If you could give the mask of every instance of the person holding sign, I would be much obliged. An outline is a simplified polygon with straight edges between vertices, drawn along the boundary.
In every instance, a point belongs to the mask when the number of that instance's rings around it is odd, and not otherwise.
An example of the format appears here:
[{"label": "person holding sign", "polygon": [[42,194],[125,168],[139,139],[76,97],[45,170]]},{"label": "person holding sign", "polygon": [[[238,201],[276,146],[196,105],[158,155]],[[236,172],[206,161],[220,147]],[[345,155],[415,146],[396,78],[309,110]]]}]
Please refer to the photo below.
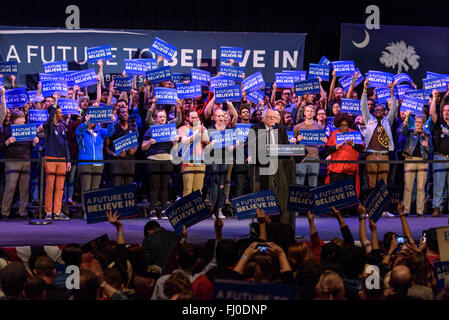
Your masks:
[{"label": "person holding sign", "polygon": [[394,87],[397,83],[390,83],[389,85],[391,93],[391,106],[388,115],[385,117],[385,108],[381,105],[377,105],[374,110],[374,116],[370,113],[367,102],[367,93],[369,84],[369,80],[365,80],[361,103],[361,107],[363,116],[367,125],[366,129],[365,146],[365,151],[368,153],[366,157],[367,161],[373,160],[378,161],[387,161],[384,163],[367,163],[366,168],[367,172],[368,186],[369,189],[373,189],[376,185],[378,180],[383,179],[385,183],[388,183],[389,164],[388,162],[389,158],[388,151],[394,151],[394,143],[391,126],[393,125],[396,117],[397,109],[397,102],[394,93]]},{"label": "person holding sign", "polygon": [[38,128],[38,132],[44,131],[45,143],[45,159],[54,161],[45,161],[46,180],[45,199],[45,209],[46,215],[44,219],[51,220],[52,218],[62,220],[70,219],[61,212],[62,206],[63,189],[66,173],[71,171],[71,162],[66,125],[61,121],[63,117],[62,110],[57,104],[59,97],[58,92],[53,95],[54,104],[50,109],[50,113],[47,121]]},{"label": "person holding sign", "polygon": [[[96,123],[89,123],[90,116],[87,114],[84,118],[84,122],[81,123],[76,130],[76,139],[79,149],[78,160],[103,160],[103,145],[106,139],[111,137],[114,132],[113,122],[115,121],[115,116],[112,115],[111,122],[107,124],[107,128],[102,128]],[[79,171],[81,182],[81,188],[82,194],[87,191],[91,190],[95,190],[99,188],[104,167],[104,163],[94,162],[79,162]]]},{"label": "person holding sign", "polygon": [[[156,203],[160,198],[161,208],[162,210],[161,215],[161,219],[168,219],[165,213],[165,211],[168,199],[168,192],[170,177],[174,168],[172,161],[171,150],[173,148],[174,142],[178,140],[177,135],[169,137],[169,140],[163,139],[164,141],[158,142],[156,139],[160,140],[160,136],[156,137],[153,134],[152,125],[143,135],[142,151],[146,151],[147,159],[151,160],[151,162],[147,164],[147,172],[150,176],[151,186],[151,191],[149,197],[151,202],[150,205],[150,219],[157,219],[155,210],[156,208]],[[167,115],[165,109],[156,111],[155,125],[161,126],[167,124]],[[177,110],[179,119],[183,119],[180,113],[180,101],[178,100]],[[172,133],[169,129],[168,134]],[[174,124],[173,125],[176,131],[176,128]]]},{"label": "person holding sign", "polygon": [[[308,177],[308,187],[316,187],[318,183],[318,177],[320,165],[319,163],[304,163],[304,160],[319,160],[319,151],[317,146],[306,146],[306,156],[301,160],[297,158],[296,169],[296,184],[304,185],[306,177]],[[293,130],[297,141],[300,143],[304,138],[301,134],[301,129],[312,130],[323,130],[323,127],[317,123],[314,119],[315,113],[315,108],[311,105],[305,105],[304,111],[305,121],[302,122],[296,125]],[[322,139],[324,144],[328,141],[326,137]]]},{"label": "person holding sign", "polygon": [[178,135],[181,140],[182,149],[181,150],[181,157],[183,160],[181,167],[181,172],[183,180],[183,197],[197,190],[202,190],[204,184],[204,180],[206,165],[204,164],[203,147],[208,144],[210,140],[207,129],[202,124],[199,118],[197,111],[191,110],[188,115],[188,123],[178,129]]},{"label": "person holding sign", "polygon": [[[353,119],[351,115],[347,113],[341,113],[336,116],[334,120],[334,124],[338,129],[332,132],[326,145],[326,148],[331,156],[331,160],[345,160],[354,161],[358,160],[359,155],[364,149],[364,145],[360,143],[356,143],[350,139],[339,143],[337,141],[337,134],[342,134],[350,132],[358,132],[350,128],[353,126]],[[329,166],[325,183],[332,183],[349,178],[354,180],[356,188],[357,196],[360,196],[360,190],[359,167],[358,163],[335,163],[331,162]]]},{"label": "person holding sign", "polygon": [[[11,126],[5,126],[1,132],[0,139],[0,151],[4,152],[5,159],[24,159],[24,162],[5,162],[6,185],[3,196],[2,205],[2,220],[7,220],[10,213],[10,207],[18,183],[19,183],[20,197],[19,214],[21,218],[27,217],[26,206],[29,200],[30,162],[26,161],[30,156],[30,150],[39,142],[39,138],[35,136],[31,143],[30,141],[17,142],[15,137],[11,136]],[[11,117],[11,120],[14,125],[21,125],[25,124],[25,116],[23,112],[18,110],[13,110]]]},{"label": "person holding sign", "polygon": [[[114,132],[111,138],[106,141],[106,153],[115,159],[126,160],[134,160],[137,147],[132,148],[127,150],[128,151],[123,150],[117,157],[115,154],[115,149],[112,142],[136,130],[136,128],[132,128],[128,123],[128,118],[129,116],[127,107],[122,107],[117,111],[118,115],[118,121],[114,127]],[[134,180],[135,169],[135,165],[127,163],[127,161],[123,161],[120,163],[115,163],[111,165],[111,171],[113,178],[112,185],[117,186],[125,184],[132,184]]]},{"label": "person holding sign", "polygon": [[[449,95],[447,92],[441,102],[440,109],[440,114],[437,114],[437,109],[436,105],[439,94],[437,90],[433,90],[432,95],[432,100],[430,106],[430,115],[434,128],[434,144],[435,148],[434,156],[434,160],[440,160],[449,161],[449,156]],[[445,182],[449,180],[449,162],[444,162],[442,163],[434,163],[433,166],[433,204],[432,204],[434,211],[432,215],[433,217],[440,216],[442,211],[442,201],[444,190],[449,191],[449,183]]]},{"label": "person holding sign", "polygon": [[[415,128],[414,130],[409,127],[408,120],[412,111],[408,110],[404,121],[401,128],[401,134],[407,138],[407,139],[403,152],[406,160],[420,161],[428,159],[432,149],[430,133],[423,131],[423,127],[425,122],[425,115],[415,115]],[[425,188],[427,180],[428,163],[424,162],[418,162],[414,163],[405,163],[404,170],[405,174],[404,181],[404,198],[405,214],[408,215],[410,213],[411,199],[415,178],[416,175],[417,179],[417,187],[416,210],[418,216],[423,217],[425,198]]]}]

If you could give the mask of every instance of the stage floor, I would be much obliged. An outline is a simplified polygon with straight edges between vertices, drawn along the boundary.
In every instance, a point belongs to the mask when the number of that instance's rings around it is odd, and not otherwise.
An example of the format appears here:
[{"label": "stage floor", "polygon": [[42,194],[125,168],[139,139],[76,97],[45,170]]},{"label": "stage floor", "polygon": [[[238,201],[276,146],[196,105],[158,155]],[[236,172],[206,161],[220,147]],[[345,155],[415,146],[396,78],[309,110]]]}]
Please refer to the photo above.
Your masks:
[{"label": "stage floor", "polygon": [[[110,239],[116,239],[115,228],[107,222],[88,225],[84,219],[72,219],[68,221],[53,220],[52,225],[30,225],[26,220],[18,220],[0,221],[0,246],[26,246],[59,245],[71,243],[78,243],[82,245],[97,237],[107,233]],[[448,226],[448,215],[440,217],[430,217],[420,218],[412,216],[407,218],[414,240],[419,239],[423,230],[433,227]],[[213,219],[207,219],[188,229],[188,242],[203,246],[208,239],[214,238]],[[144,236],[143,231],[144,226],[149,220],[145,218],[136,218],[138,219],[123,220],[125,237],[127,244],[136,243],[140,244]],[[315,223],[320,237],[324,242],[336,237],[341,237],[337,220],[331,217],[315,217]],[[235,239],[249,233],[249,224],[252,220],[239,220],[231,218],[224,219],[223,237]],[[382,240],[384,234],[389,231],[403,234],[399,217],[393,218],[381,218],[377,223],[379,240]],[[305,240],[309,240],[309,232],[308,223],[305,217],[296,218],[296,236],[303,236]],[[358,240],[359,221],[357,217],[344,218],[348,226],[352,232],[355,240]],[[166,229],[173,230],[168,220],[156,220]],[[370,231],[367,222],[367,232],[370,239]]]}]

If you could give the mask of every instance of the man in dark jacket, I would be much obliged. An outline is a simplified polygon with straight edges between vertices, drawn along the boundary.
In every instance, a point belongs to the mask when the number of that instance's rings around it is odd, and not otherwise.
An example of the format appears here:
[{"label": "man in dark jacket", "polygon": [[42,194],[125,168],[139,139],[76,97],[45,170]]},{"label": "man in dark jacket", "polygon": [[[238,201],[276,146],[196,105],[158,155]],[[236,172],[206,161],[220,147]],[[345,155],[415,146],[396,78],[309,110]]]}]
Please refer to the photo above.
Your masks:
[{"label": "man in dark jacket", "polygon": [[171,253],[175,247],[181,240],[179,236],[173,231],[169,231],[160,226],[156,221],[150,221],[145,225],[144,230],[145,238],[143,239],[142,246],[144,250],[148,265],[157,265],[161,267],[164,274],[165,271],[165,267],[169,258]]}]

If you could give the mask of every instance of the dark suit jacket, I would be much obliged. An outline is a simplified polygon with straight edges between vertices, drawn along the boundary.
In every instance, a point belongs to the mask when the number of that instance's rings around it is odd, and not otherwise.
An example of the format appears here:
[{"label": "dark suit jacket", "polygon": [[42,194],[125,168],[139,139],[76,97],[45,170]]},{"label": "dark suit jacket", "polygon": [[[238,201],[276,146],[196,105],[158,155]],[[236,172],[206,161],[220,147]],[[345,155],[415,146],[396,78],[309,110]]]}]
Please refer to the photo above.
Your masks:
[{"label": "dark suit jacket", "polygon": [[[266,133],[259,137],[259,130],[266,130],[265,124],[263,122],[261,123],[255,124],[250,128],[255,131],[256,137],[252,139],[248,138],[245,143],[245,146],[251,150],[251,147],[255,144],[256,155],[249,153],[252,157],[254,163],[258,166],[263,166],[267,167],[269,164],[261,164],[259,160],[261,160],[257,156],[259,149],[266,150]],[[278,124],[273,127],[273,129],[278,129],[277,144],[289,144],[287,132],[285,126],[281,124]],[[291,157],[278,157],[281,159],[288,159]]]},{"label": "dark suit jacket", "polygon": [[155,233],[151,235],[147,235],[142,242],[142,246],[144,250],[148,265],[157,265],[161,267],[163,272],[165,272],[165,267],[169,257],[172,251],[178,243],[179,243],[180,239],[176,233],[172,231],[168,231],[161,227]]}]

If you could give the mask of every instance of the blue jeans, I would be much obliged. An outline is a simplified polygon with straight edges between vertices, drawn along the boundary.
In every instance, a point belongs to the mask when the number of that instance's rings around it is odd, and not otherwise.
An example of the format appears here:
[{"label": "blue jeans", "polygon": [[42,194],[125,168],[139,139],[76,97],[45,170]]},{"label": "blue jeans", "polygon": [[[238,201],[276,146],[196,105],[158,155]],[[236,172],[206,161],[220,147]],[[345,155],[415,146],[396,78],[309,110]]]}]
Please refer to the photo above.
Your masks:
[{"label": "blue jeans", "polygon": [[[439,208],[441,212],[442,207],[441,205],[444,191],[449,185],[449,161],[444,163],[433,163],[433,203],[432,208]],[[434,154],[434,160],[449,160],[445,157],[441,156]]]},{"label": "blue jeans", "polygon": [[300,185],[304,185],[306,176],[308,177],[308,186],[311,187],[316,187],[318,184],[318,178],[320,167],[320,163],[306,163],[302,162],[300,163],[296,163],[296,184]]},{"label": "blue jeans", "polygon": [[209,195],[211,207],[220,209],[224,207],[223,206],[225,201],[225,193],[224,186],[226,181],[226,177],[228,169],[229,164],[214,164],[216,163],[210,165],[210,186],[209,184],[210,196]]}]

